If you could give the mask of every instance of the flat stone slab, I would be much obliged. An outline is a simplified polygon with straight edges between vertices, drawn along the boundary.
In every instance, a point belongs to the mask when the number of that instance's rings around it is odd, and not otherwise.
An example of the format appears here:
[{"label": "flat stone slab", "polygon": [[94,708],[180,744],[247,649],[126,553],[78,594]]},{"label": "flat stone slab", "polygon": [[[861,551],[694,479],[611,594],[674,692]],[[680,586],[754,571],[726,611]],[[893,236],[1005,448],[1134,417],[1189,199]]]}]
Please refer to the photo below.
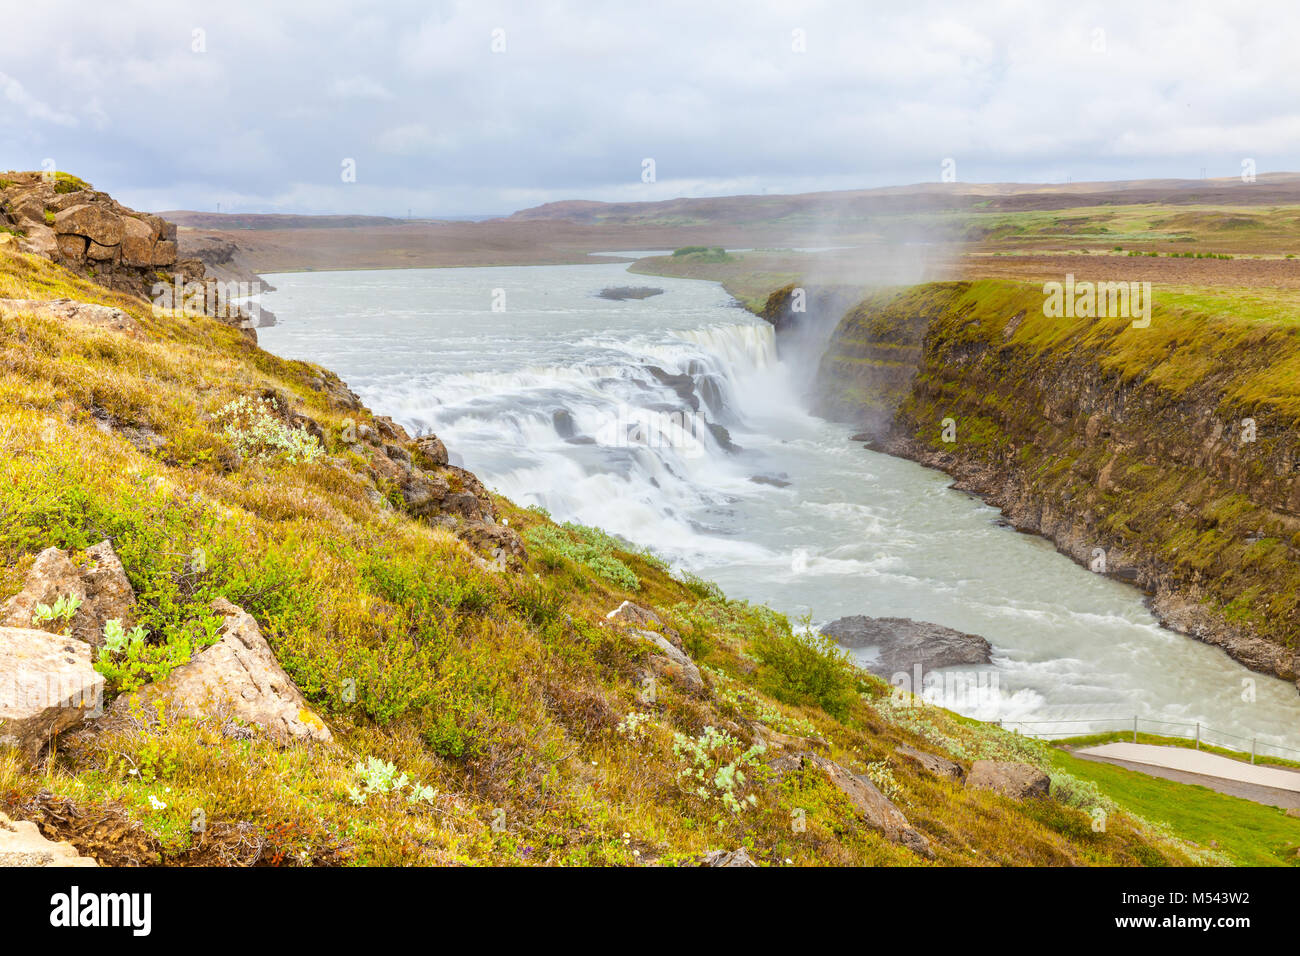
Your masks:
[{"label": "flat stone slab", "polygon": [[93,858],[81,856],[75,848],[66,842],[54,842],[45,838],[34,823],[27,821],[14,821],[0,812],[0,867],[97,867],[98,863]]},{"label": "flat stone slab", "polygon": [[104,679],[92,666],[90,645],[75,639],[38,630],[0,626],[0,747],[14,747],[30,762],[35,763],[49,742],[59,734],[102,712]]},{"label": "flat stone slab", "polygon": [[1098,746],[1078,749],[1074,753],[1181,771],[1300,793],[1300,772],[1241,761],[1211,753],[1190,748],[1128,743],[1111,743]]}]

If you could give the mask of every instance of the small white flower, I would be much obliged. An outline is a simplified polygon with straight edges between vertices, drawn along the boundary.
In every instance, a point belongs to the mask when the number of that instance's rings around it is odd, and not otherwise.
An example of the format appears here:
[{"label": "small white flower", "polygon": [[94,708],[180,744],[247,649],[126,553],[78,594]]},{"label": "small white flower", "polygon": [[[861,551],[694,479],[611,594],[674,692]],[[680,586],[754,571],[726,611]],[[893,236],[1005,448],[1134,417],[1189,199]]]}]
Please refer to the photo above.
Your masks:
[{"label": "small white flower", "polygon": [[152,794],[148,794],[148,799],[151,805],[154,810],[161,810],[166,808],[166,804]]}]

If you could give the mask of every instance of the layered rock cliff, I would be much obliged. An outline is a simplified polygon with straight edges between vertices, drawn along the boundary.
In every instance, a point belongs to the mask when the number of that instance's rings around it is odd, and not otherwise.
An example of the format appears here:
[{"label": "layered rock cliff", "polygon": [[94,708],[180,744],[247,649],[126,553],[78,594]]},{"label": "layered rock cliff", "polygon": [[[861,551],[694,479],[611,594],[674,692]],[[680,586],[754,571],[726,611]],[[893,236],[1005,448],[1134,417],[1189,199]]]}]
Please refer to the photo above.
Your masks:
[{"label": "layered rock cliff", "polygon": [[153,301],[156,289],[167,290],[164,305],[201,313],[241,328],[255,338],[254,328],[274,322],[263,310],[245,308],[237,299],[251,290],[227,288],[231,279],[245,281],[251,277],[236,261],[236,249],[199,244],[186,256],[179,255],[177,225],[154,215],[130,209],[76,177],[63,173],[23,172],[0,172],[0,243],[16,243],[20,252],[40,255],[107,288]]},{"label": "layered rock cliff", "polygon": [[1129,318],[1048,318],[1041,288],[1000,281],[934,284],[868,299],[842,318],[825,353],[816,383],[819,411],[869,430],[878,448],[942,469],[1001,509],[1018,529],[1045,535],[1082,564],[1141,586],[1166,624],[1216,645],[1252,668],[1294,681],[1300,672],[1294,644],[1300,618],[1300,440],[1294,428],[1300,417],[1300,329],[1235,313],[1214,303],[1162,307],[1158,296],[1149,327],[1136,326]]}]

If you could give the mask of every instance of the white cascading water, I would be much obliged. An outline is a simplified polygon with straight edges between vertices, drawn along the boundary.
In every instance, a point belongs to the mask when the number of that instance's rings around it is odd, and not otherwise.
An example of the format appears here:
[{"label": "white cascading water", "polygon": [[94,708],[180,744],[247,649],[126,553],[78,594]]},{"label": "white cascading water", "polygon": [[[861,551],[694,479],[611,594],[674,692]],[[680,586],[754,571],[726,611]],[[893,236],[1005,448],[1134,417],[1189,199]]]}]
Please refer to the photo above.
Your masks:
[{"label": "white cascading water", "polygon": [[[738,308],[715,283],[629,276],[621,265],[595,265],[288,274],[269,277],[278,290],[265,299],[282,324],[261,331],[262,345],[286,357],[315,361],[340,373],[375,412],[391,415],[414,433],[435,431],[459,461],[517,504],[544,506],[556,519],[601,526],[721,585],[728,593],[822,622],[848,614],[909,617],[984,635],[994,645],[995,689],[951,704],[981,719],[1079,721],[1060,725],[1061,732],[1120,727],[1116,717],[1192,722],[1275,745],[1300,748],[1300,699],[1293,685],[1247,671],[1218,650],[1159,627],[1136,590],[1079,568],[1043,540],[1014,533],[984,503],[950,489],[946,476],[848,442],[851,429],[809,415],[796,383],[808,380],[779,362],[771,327]],[[610,301],[593,295],[604,287],[633,284],[660,287],[665,293],[642,300]]]}]

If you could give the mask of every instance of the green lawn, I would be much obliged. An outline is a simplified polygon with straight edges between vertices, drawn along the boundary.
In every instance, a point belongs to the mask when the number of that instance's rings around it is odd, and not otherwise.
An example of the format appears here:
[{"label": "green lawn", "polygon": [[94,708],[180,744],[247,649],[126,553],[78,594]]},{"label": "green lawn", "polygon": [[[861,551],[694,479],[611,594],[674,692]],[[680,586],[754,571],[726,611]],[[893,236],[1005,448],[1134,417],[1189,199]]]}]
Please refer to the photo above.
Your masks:
[{"label": "green lawn", "polygon": [[1053,758],[1059,768],[1077,777],[1091,781],[1106,795],[1127,810],[1153,823],[1166,825],[1177,836],[1208,848],[1212,842],[1238,866],[1300,866],[1297,850],[1300,846],[1300,818],[1287,817],[1283,810],[1222,794],[1204,787],[1170,781],[1108,764],[1083,760],[1061,751]]}]

